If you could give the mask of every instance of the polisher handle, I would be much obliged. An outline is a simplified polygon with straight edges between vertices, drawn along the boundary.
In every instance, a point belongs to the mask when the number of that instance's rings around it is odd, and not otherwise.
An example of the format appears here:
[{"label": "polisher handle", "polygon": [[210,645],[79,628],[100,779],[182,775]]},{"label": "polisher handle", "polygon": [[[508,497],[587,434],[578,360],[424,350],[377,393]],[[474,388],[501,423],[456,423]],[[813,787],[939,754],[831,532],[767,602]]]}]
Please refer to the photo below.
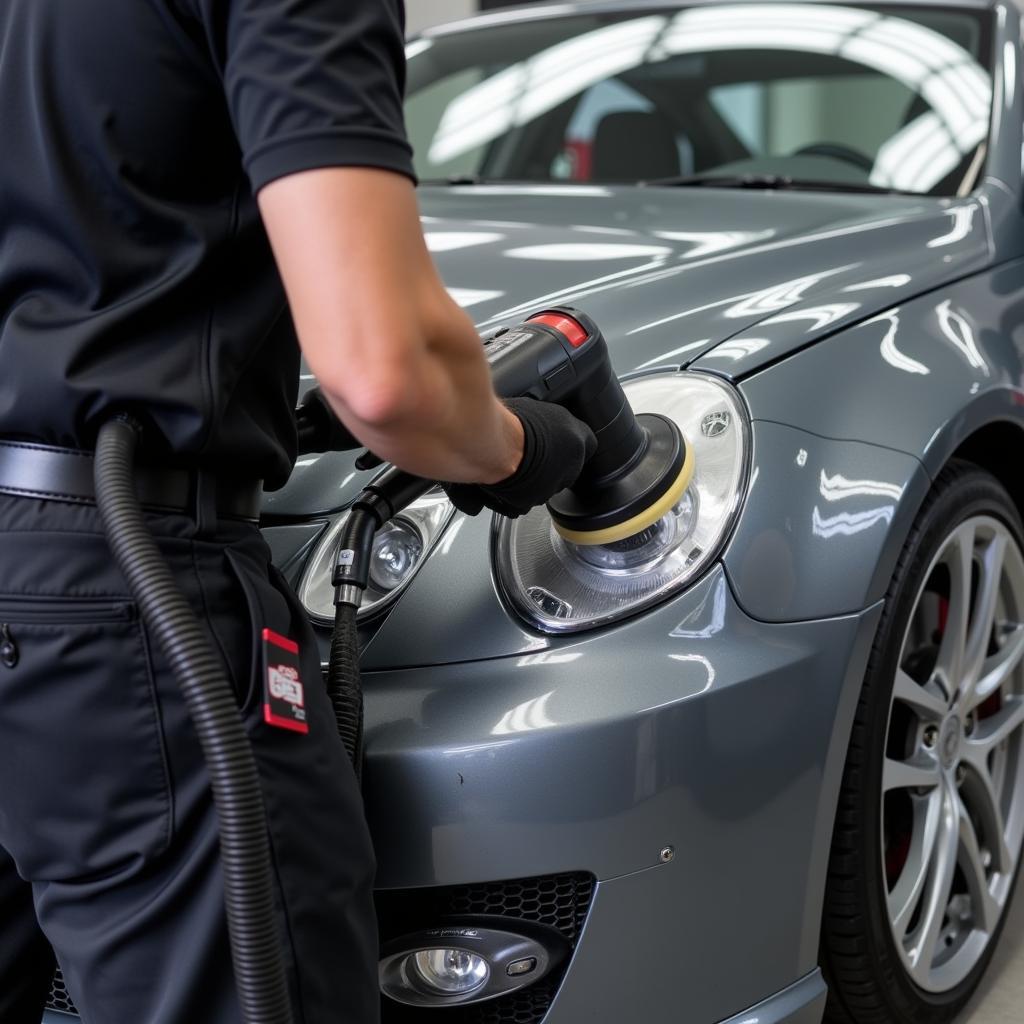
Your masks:
[{"label": "polisher handle", "polygon": [[592,429],[598,440],[598,450],[585,468],[580,485],[597,485],[620,474],[642,456],[646,448],[646,435],[634,414],[614,372],[605,340],[596,324],[587,315],[571,307],[559,306],[539,311],[517,327],[498,331],[483,340],[496,392],[501,397],[526,396],[563,405]]}]

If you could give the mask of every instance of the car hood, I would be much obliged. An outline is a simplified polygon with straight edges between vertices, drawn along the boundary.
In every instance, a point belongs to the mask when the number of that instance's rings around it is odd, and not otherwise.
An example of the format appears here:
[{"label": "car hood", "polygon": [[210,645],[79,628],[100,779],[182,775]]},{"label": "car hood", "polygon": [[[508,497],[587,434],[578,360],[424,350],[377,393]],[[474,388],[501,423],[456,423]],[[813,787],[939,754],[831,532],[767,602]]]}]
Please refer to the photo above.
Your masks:
[{"label": "car hood", "polygon": [[[950,199],[857,194],[681,188],[608,188],[588,186],[467,186],[419,190],[426,239],[451,294],[483,331],[516,322],[550,304],[576,304],[596,320],[606,337],[616,371],[622,376],[664,367],[706,369],[737,379],[836,331],[983,266],[992,258],[984,198]],[[343,508],[365,481],[348,453],[301,459],[287,487],[267,498],[266,513],[294,519]]]}]

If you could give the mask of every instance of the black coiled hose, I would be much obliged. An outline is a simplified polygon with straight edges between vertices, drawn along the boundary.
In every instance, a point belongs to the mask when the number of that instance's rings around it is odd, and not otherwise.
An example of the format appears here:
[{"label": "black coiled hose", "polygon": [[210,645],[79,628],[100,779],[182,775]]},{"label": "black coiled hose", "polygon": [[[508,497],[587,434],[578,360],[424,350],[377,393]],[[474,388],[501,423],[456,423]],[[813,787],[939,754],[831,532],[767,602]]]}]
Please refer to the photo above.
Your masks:
[{"label": "black coiled hose", "polygon": [[336,607],[334,627],[331,643],[327,680],[327,688],[338,730],[353,765],[357,779],[361,781],[363,757],[363,698],[359,662],[359,647],[356,621],[357,609],[352,604],[339,603]]},{"label": "black coiled hose", "polygon": [[375,532],[397,513],[432,487],[432,483],[391,466],[384,470],[355,500],[339,537],[338,554],[332,577],[335,588],[335,619],[328,665],[327,688],[339,733],[352,762],[357,777],[361,782],[363,762],[363,696],[360,673],[357,622],[358,609],[367,586]]},{"label": "black coiled hose", "polygon": [[176,583],[144,521],[134,487],[133,468],[139,428],[125,417],[106,422],[98,436],[94,468],[97,503],[111,549],[144,621],[176,675],[203,750],[218,816],[225,900],[235,976],[243,1018],[249,1024],[291,1024],[292,1016],[272,898],[272,877],[265,811],[254,755],[231,686],[212,647]]}]

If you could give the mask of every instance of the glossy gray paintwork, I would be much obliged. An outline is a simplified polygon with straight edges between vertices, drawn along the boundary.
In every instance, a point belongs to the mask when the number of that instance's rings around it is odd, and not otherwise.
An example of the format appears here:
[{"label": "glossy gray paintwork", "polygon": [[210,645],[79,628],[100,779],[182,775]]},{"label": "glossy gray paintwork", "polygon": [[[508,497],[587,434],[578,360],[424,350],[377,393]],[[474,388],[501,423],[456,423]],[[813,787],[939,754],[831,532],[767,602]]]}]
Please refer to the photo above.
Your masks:
[{"label": "glossy gray paintwork", "polygon": [[755,422],[753,472],[747,504],[752,513],[743,516],[722,558],[742,608],[753,617],[770,621],[789,621],[844,614],[883,598],[892,574],[884,556],[892,538],[905,536],[932,482],[920,461],[910,455],[870,444],[834,440],[772,422]]},{"label": "glossy gray paintwork", "polygon": [[[584,869],[613,884],[598,897],[578,957],[601,957],[627,935],[631,953],[620,953],[635,980],[644,960],[642,1009],[664,1006],[671,993],[687,992],[688,1019],[712,1024],[785,987],[815,968],[821,900],[819,881],[823,876],[845,743],[834,742],[865,663],[880,608],[852,616],[786,625],[760,623],[743,614],[719,568],[689,592],[627,625],[592,636],[557,639],[546,652],[428,668],[367,673],[366,801],[378,853],[381,888],[444,884]],[[622,999],[603,991],[583,1017],[578,993],[548,1021],[622,1021]],[[659,864],[659,851],[670,844],[677,852],[671,864]]]},{"label": "glossy gray paintwork", "polygon": [[934,474],[966,436],[989,421],[1006,420],[1024,425],[1024,260],[1017,259],[906,304],[899,304],[862,324],[744,382],[743,391],[756,418],[788,422],[827,436],[858,439],[915,454]]}]

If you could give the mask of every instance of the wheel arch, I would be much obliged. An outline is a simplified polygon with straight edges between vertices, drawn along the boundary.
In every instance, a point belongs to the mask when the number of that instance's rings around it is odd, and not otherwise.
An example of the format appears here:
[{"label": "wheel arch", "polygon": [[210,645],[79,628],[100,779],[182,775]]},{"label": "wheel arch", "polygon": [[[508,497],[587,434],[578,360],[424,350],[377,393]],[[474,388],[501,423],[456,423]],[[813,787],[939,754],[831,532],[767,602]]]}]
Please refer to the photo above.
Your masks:
[{"label": "wheel arch", "polygon": [[1018,511],[1024,519],[1024,475],[1020,471],[1020,456],[1024,449],[1024,422],[1000,419],[981,426],[962,440],[951,454],[950,458],[969,462],[991,473],[1007,491]]}]

